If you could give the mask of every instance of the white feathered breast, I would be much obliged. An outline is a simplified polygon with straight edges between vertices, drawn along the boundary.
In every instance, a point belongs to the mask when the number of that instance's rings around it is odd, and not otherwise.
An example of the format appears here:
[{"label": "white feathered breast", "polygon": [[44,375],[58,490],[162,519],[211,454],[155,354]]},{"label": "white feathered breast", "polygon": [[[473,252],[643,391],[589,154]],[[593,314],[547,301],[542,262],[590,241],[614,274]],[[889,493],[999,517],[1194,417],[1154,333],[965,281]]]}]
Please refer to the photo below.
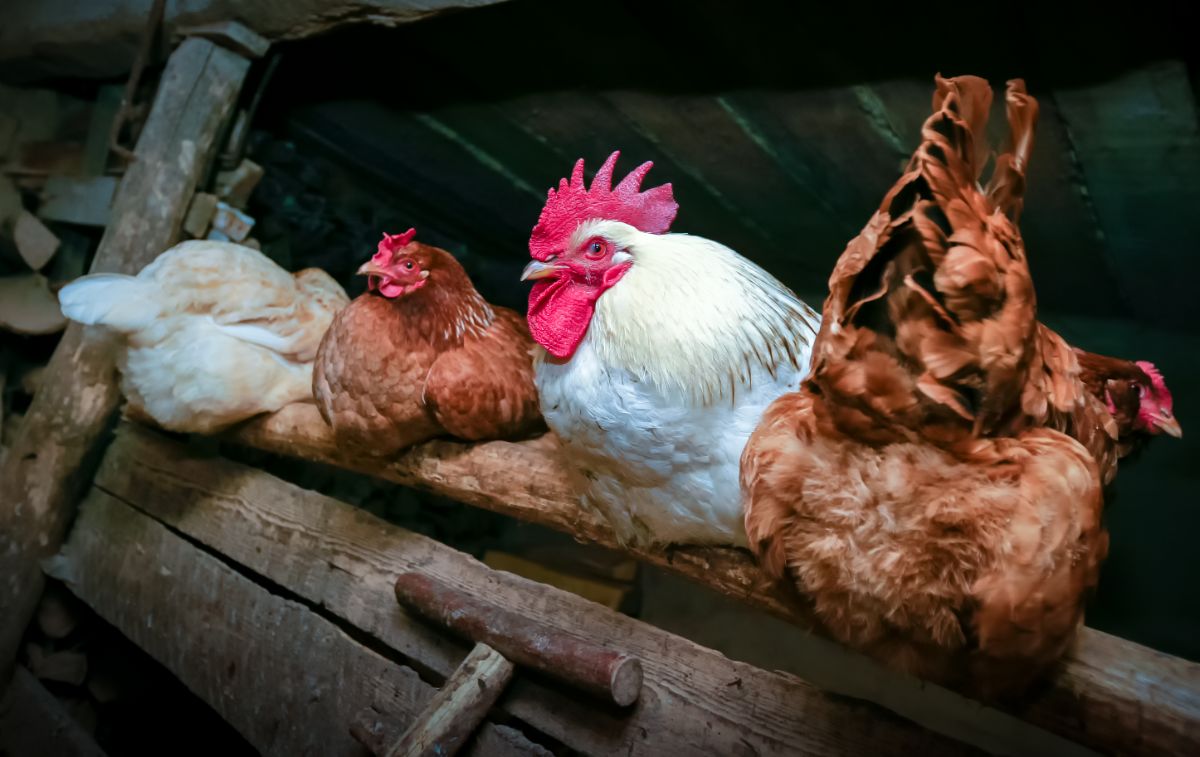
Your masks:
[{"label": "white feathered breast", "polygon": [[628,273],[601,296],[587,334],[570,360],[556,362],[539,349],[537,380],[544,416],[562,441],[586,502],[603,512],[624,543],[666,543],[745,544],[738,479],[739,458],[746,441],[769,404],[783,393],[795,390],[807,372],[820,317],[765,271],[726,247],[705,239],[680,234],[648,235],[619,222],[601,221],[581,225],[576,237],[603,235],[634,260]]}]

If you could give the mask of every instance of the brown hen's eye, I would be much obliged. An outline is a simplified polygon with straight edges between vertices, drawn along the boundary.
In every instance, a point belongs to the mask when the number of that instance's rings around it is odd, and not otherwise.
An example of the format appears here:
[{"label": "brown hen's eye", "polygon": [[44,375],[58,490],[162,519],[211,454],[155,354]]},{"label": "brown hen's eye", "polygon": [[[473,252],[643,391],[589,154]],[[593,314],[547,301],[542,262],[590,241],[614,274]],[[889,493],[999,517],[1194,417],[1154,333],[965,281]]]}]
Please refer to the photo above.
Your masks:
[{"label": "brown hen's eye", "polygon": [[404,266],[406,270],[410,270],[414,267],[412,261],[407,261]]}]

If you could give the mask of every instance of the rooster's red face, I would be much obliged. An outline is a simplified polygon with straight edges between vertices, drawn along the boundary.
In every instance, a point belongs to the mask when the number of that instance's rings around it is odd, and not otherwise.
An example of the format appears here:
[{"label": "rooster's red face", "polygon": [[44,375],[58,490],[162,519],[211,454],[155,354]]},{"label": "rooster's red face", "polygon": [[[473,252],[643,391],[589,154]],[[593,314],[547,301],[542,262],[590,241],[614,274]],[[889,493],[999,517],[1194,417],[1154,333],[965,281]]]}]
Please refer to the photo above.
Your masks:
[{"label": "rooster's red face", "polygon": [[411,230],[400,235],[385,235],[375,255],[358,269],[357,274],[368,276],[368,289],[379,293],[390,299],[410,294],[425,285],[430,275],[430,256],[420,245],[412,241],[415,231]]},{"label": "rooster's red face", "polygon": [[536,280],[530,296],[528,317],[532,335],[552,355],[559,358],[568,358],[581,342],[592,317],[599,297],[621,279],[633,264],[631,254],[603,230],[607,227],[623,227],[632,231],[631,227],[612,221],[584,223],[571,238],[561,254],[551,254],[543,260],[534,260],[523,269],[522,280]]},{"label": "rooster's red face", "polygon": [[569,179],[562,179],[557,188],[551,188],[529,242],[532,261],[523,271],[522,280],[534,280],[527,316],[532,336],[555,358],[569,358],[584,338],[599,296],[629,270],[631,257],[601,228],[607,222],[648,234],[666,234],[678,209],[669,183],[643,191],[640,185],[652,165],[649,161],[636,168],[614,187],[612,179],[619,152],[613,152],[598,171],[590,186],[585,184],[583,159],[578,160]]}]

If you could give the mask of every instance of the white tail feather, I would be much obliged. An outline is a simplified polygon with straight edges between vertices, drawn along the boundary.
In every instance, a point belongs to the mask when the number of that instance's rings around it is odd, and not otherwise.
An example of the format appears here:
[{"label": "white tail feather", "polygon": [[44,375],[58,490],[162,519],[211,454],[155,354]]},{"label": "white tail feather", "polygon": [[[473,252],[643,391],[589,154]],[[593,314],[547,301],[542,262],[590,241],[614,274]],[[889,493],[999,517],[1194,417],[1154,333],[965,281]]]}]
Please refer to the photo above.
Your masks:
[{"label": "white tail feather", "polygon": [[150,324],[160,314],[160,306],[155,296],[157,292],[153,286],[127,275],[108,273],[98,273],[81,277],[62,288],[58,294],[62,311],[67,318],[86,325],[101,325],[122,333],[130,333]]}]

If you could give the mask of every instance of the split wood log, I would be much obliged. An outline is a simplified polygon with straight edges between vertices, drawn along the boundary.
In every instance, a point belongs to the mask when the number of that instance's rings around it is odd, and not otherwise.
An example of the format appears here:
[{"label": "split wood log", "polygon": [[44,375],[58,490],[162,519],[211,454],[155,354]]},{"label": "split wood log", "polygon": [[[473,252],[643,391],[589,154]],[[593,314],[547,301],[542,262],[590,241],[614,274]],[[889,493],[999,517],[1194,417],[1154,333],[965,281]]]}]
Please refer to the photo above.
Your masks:
[{"label": "split wood log", "polygon": [[[81,506],[79,520],[62,552],[50,561],[50,570],[97,613],[162,664],[244,736],[256,750],[268,755],[360,755],[362,749],[349,732],[352,719],[362,709],[369,706],[391,720],[408,724],[437,693],[411,669],[394,662],[351,638],[348,634],[301,603],[283,597],[246,578],[214,556],[184,540],[153,519],[95,489]],[[484,724],[468,750],[469,754],[511,756],[540,754],[533,742],[497,737],[491,724]]]},{"label": "split wood log", "polygon": [[384,754],[388,757],[453,757],[468,740],[512,678],[515,666],[496,650],[484,644],[477,644],[422,712],[417,715],[412,726]]},{"label": "split wood log", "polygon": [[9,757],[40,757],[54,754],[58,757],[104,757],[104,753],[91,736],[75,720],[59,701],[37,681],[35,677],[23,667],[17,667],[7,692],[0,701],[0,753]]},{"label": "split wood log", "polygon": [[[421,445],[391,461],[376,461],[339,450],[328,428],[312,405],[294,405],[250,422],[232,433],[230,438],[246,446],[341,467],[427,491],[571,534],[577,539],[617,548],[612,532],[599,517],[581,508],[560,462],[557,443],[552,435],[521,443],[493,442],[472,445],[439,441]],[[1008,712],[1050,732],[1104,753],[1167,755],[1200,752],[1200,665],[1085,627],[1057,673],[1047,685]],[[795,595],[771,581],[743,550],[716,548],[683,548],[652,550],[632,549],[630,553],[647,562],[663,567],[803,627],[817,630],[810,609]]]},{"label": "split wood log", "polygon": [[400,574],[395,583],[396,597],[405,607],[469,640],[489,645],[514,662],[542,672],[623,707],[635,703],[641,690],[643,677],[642,664],[635,658],[584,639],[555,634],[526,616],[507,610],[423,573],[414,571]]},{"label": "split wood log", "polygon": [[[0,474],[0,599],[0,687],[7,682],[23,631],[33,613],[43,582],[38,560],[55,553],[73,514],[73,503],[89,473],[89,462],[104,431],[109,427],[119,399],[111,355],[99,346],[85,341],[79,324],[69,325],[49,364],[45,383],[35,396]],[[150,115],[137,144],[137,158],[124,175],[112,209],[113,222],[103,236],[91,270],[95,271],[135,273],[179,239],[181,226],[193,193],[216,149],[217,137],[233,106],[250,62],[205,40],[188,39],[170,56]]]},{"label": "split wood log", "polygon": [[[122,424],[96,477],[96,486],[194,540],[372,637],[437,675],[448,676],[462,658],[463,648],[422,620],[397,611],[393,583],[401,572],[419,571],[523,615],[551,632],[594,641],[611,640],[643,663],[644,681],[640,700],[628,709],[606,706],[538,676],[518,676],[496,707],[580,753],[593,755],[766,754],[854,755],[913,751],[932,755],[974,753],[969,747],[917,726],[869,703],[821,691],[792,675],[759,669],[561,590],[490,569],[473,558],[430,539],[386,523],[364,511],[285,482],[254,468],[199,454],[152,431]],[[121,583],[110,579],[111,591],[121,592]]]}]

